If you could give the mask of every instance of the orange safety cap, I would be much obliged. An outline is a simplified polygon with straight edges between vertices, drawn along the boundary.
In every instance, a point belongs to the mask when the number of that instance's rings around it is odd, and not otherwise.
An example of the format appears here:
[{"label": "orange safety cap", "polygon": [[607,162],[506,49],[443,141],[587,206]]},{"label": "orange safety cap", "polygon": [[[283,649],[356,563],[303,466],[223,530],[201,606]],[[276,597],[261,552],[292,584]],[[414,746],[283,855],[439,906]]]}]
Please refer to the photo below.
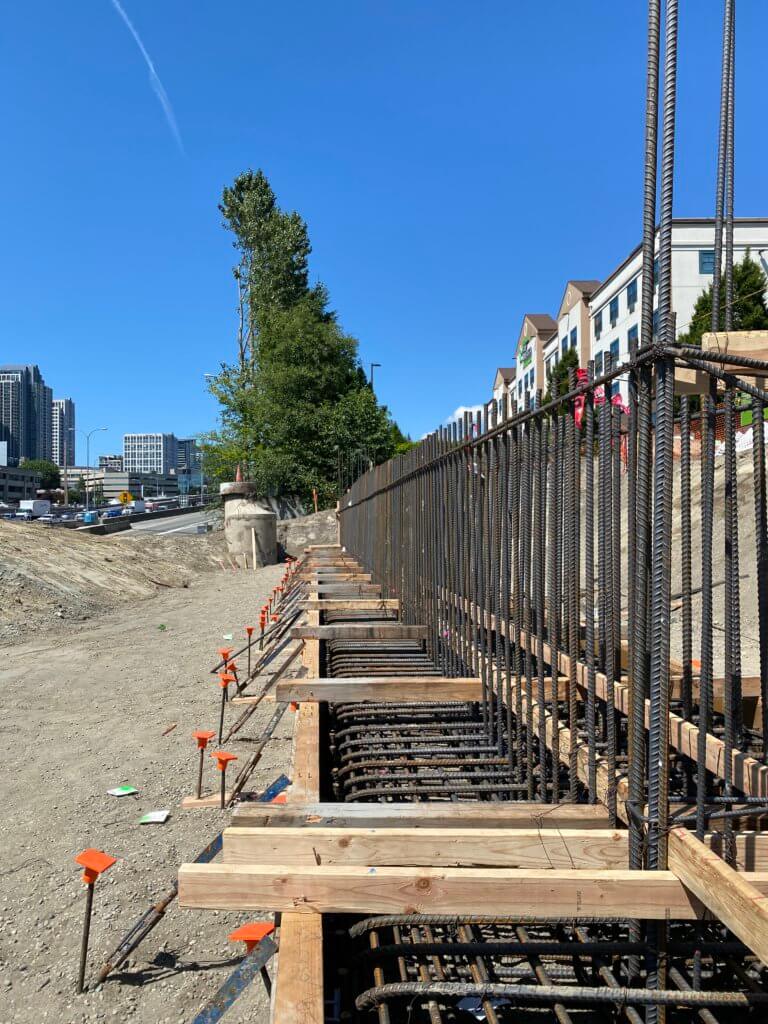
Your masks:
[{"label": "orange safety cap", "polygon": [[198,748],[205,749],[209,740],[215,735],[215,731],[207,731],[199,730],[192,733],[193,738],[197,739]]},{"label": "orange safety cap", "polygon": [[219,680],[219,684],[221,688],[226,688],[230,682],[236,682],[236,677],[228,672],[218,672]]},{"label": "orange safety cap", "polygon": [[74,860],[85,869],[83,873],[82,879],[85,884],[93,884],[99,875],[115,864],[117,859],[101,851],[94,848],[88,848],[77,855]]},{"label": "orange safety cap", "polygon": [[279,616],[278,614],[274,614],[271,616],[271,620],[274,622],[280,621],[279,620]]},{"label": "orange safety cap", "polygon": [[250,637],[254,631],[254,627],[252,626],[246,626],[245,628],[246,634]]},{"label": "orange safety cap", "polygon": [[273,804],[287,804],[287,797],[285,793],[275,796],[270,802]]},{"label": "orange safety cap", "polygon": [[229,761],[236,760],[238,759],[236,755],[223,751],[215,751],[210,754],[210,756],[217,759],[217,766],[220,771],[224,771]]},{"label": "orange safety cap", "polygon": [[274,924],[269,922],[253,922],[243,926],[230,933],[228,937],[230,941],[244,941],[246,945],[246,949],[248,953],[263,939],[274,932],[275,928]]},{"label": "orange safety cap", "polygon": [[225,648],[227,647],[218,649],[218,652],[223,661],[228,661],[231,654],[232,654],[233,648]]}]

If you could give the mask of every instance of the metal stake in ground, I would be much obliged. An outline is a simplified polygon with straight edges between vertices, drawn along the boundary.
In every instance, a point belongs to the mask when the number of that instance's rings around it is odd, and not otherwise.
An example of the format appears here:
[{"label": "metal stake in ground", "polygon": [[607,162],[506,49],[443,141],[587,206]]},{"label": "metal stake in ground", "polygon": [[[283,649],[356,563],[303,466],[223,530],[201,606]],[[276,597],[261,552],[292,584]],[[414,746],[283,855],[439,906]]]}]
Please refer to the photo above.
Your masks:
[{"label": "metal stake in ground", "polygon": [[251,670],[251,651],[252,635],[254,631],[254,627],[250,626],[246,626],[245,629],[248,638],[247,659],[247,671],[248,677],[250,680]]},{"label": "metal stake in ground", "polygon": [[216,758],[218,768],[221,773],[220,804],[221,809],[225,809],[226,803],[226,770],[228,762],[233,760],[237,760],[237,756],[233,754],[223,751],[213,751],[210,756]]},{"label": "metal stake in ground", "polygon": [[86,887],[86,904],[77,987],[77,993],[81,994],[84,989],[84,983],[94,891],[95,882],[99,875],[116,863],[116,858],[94,848],[88,848],[77,855],[74,860],[84,868],[82,879]]},{"label": "metal stake in ground", "polygon": [[222,743],[225,706],[227,700],[229,683],[235,681],[235,677],[231,674],[227,672],[218,673],[220,686],[222,694],[220,712],[220,719],[218,733],[218,742]]},{"label": "metal stake in ground", "polygon": [[202,781],[203,773],[204,755],[208,742],[215,735],[214,731],[207,731],[197,730],[192,735],[197,740],[197,744],[199,751],[199,763],[198,778],[196,794],[198,800],[202,798]]}]

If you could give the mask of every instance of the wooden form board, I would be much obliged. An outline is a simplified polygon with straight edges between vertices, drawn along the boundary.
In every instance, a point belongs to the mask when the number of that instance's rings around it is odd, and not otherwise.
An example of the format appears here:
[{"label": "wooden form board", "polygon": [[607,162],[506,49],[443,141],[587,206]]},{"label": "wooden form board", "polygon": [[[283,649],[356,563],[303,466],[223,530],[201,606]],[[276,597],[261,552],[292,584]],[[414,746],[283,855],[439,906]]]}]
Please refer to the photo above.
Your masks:
[{"label": "wooden form board", "polygon": [[766,964],[768,964],[768,898],[765,887],[761,888],[750,880],[750,876],[737,873],[715,853],[689,832],[679,828],[670,830],[668,841],[668,865],[684,885]]},{"label": "wooden form board", "polygon": [[[323,933],[322,916],[286,912],[281,915],[279,946],[271,1024],[324,1024],[323,956]],[[294,730],[292,778],[294,784],[287,790],[285,809],[298,802],[319,799],[319,710],[316,705],[300,705]]]},{"label": "wooden form board", "polygon": [[397,804],[319,802],[307,800],[304,804],[292,801],[285,805],[241,804],[234,809],[233,821],[236,826],[288,826],[305,828],[328,827],[392,827],[402,823],[412,829],[449,827],[472,828],[573,829],[604,829],[608,827],[608,815],[604,806],[580,804],[545,804],[521,801],[499,802],[478,802],[472,801],[407,803]]},{"label": "wooden form board", "polygon": [[289,866],[321,865],[542,868],[626,868],[628,855],[627,833],[609,829],[559,830],[484,828],[477,829],[431,828],[326,828],[304,829],[292,827],[258,829],[233,826],[223,832],[223,862],[227,864],[247,864],[268,863]]},{"label": "wooden form board", "polygon": [[[671,871],[648,871],[573,869],[434,868],[343,866],[305,866],[287,869],[282,864],[242,865],[185,863],[179,870],[179,905],[207,909],[262,910],[316,915],[322,913],[410,914],[415,913],[498,914],[507,909],[515,915],[541,921],[561,916],[584,920],[609,917],[661,920],[694,920],[710,916],[705,907]],[[768,876],[764,872],[739,876],[757,887],[762,895],[768,892]]]},{"label": "wooden form board", "polygon": [[291,777],[292,782],[289,792],[292,803],[318,799],[319,794],[320,778],[319,745],[319,718],[320,710],[317,704],[307,703],[298,706],[294,728],[293,751]]},{"label": "wooden form board", "polygon": [[439,677],[377,677],[340,679],[331,677],[306,680],[286,680],[277,684],[276,695],[279,701],[369,702],[374,701],[406,703],[410,702],[477,701],[482,700],[482,687],[479,679],[465,678],[458,679]]},{"label": "wooden form board", "polygon": [[310,598],[303,601],[301,605],[305,610],[326,611],[338,611],[342,612],[353,611],[377,611],[382,610],[395,611],[399,610],[399,600],[375,598],[348,599],[340,598],[335,600],[329,599]]},{"label": "wooden form board", "polygon": [[[337,864],[383,866],[565,868],[593,868],[624,869],[628,863],[628,833],[623,830],[600,828],[567,828],[555,829],[488,827],[413,827],[319,826],[308,828],[289,823],[258,827],[236,824],[225,830],[223,836],[223,862],[232,864],[279,863],[288,866]],[[768,871],[768,836],[745,833],[735,838],[738,871]],[[721,850],[721,835],[705,836],[706,847]]]},{"label": "wooden form board", "polygon": [[376,624],[356,623],[312,626],[308,625],[292,627],[290,633],[292,638],[331,640],[426,639],[429,628],[423,625],[404,625],[400,623],[380,623]]}]

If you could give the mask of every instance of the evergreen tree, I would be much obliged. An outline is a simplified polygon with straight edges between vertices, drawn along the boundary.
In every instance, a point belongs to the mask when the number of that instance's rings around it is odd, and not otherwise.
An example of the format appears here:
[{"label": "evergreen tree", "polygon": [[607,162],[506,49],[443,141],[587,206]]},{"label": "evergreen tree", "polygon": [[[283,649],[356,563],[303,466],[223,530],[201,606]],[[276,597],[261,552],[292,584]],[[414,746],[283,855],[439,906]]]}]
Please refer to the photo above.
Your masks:
[{"label": "evergreen tree", "polygon": [[542,402],[545,404],[552,400],[553,381],[557,381],[557,391],[558,395],[562,395],[568,392],[568,374],[570,369],[577,369],[579,364],[577,352],[575,348],[569,348],[567,352],[563,355],[552,370],[547,374],[547,389]]},{"label": "evergreen tree", "polygon": [[370,389],[358,357],[357,341],[343,332],[334,314],[327,309],[327,292],[321,284],[309,287],[308,258],[311,251],[306,224],[297,213],[283,213],[263,172],[246,172],[225,190],[220,208],[241,257],[235,273],[240,295],[240,328],[238,334],[238,362],[234,365],[223,364],[210,389],[221,403],[222,428],[203,439],[207,469],[216,477],[231,479],[239,463],[262,494],[299,496],[307,502],[315,488],[324,504],[336,498],[340,452],[360,451],[372,462],[384,461],[404,439]]},{"label": "evergreen tree", "polygon": [[44,459],[24,459],[21,464],[24,469],[36,472],[40,478],[40,489],[48,490],[57,489],[60,485],[60,471],[58,466],[50,460]]},{"label": "evergreen tree", "polygon": [[[768,305],[766,301],[766,276],[758,263],[753,260],[748,249],[742,261],[734,265],[734,286],[733,329],[743,331],[768,329]],[[701,347],[702,335],[712,330],[712,294],[713,288],[711,284],[697,299],[688,329],[685,333],[678,336],[678,344]],[[721,298],[720,321],[719,329],[723,331],[725,323],[725,282],[721,275],[720,294]]]}]

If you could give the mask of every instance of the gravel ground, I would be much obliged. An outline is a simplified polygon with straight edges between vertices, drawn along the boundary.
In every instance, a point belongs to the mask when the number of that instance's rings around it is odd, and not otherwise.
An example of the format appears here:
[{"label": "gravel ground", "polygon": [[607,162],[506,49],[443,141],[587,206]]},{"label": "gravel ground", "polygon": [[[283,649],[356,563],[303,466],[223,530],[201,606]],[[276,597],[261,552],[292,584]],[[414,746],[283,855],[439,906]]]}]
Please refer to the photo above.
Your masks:
[{"label": "gravel ground", "polygon": [[[243,949],[228,942],[227,934],[254,915],[180,910],[175,904],[131,960],[98,991],[75,996],[85,892],[73,856],[91,845],[118,857],[118,862],[96,885],[88,976],[93,980],[102,960],[143,911],[172,885],[180,862],[193,859],[229,818],[216,809],[181,811],[179,802],[195,788],[197,762],[192,730],[215,727],[219,689],[208,674],[225,633],[240,639],[284,569],[275,565],[256,572],[207,573],[183,589],[165,590],[83,624],[72,624],[67,636],[46,636],[3,650],[0,684],[3,689],[3,787],[7,834],[0,893],[0,1022],[131,1020],[151,1024],[191,1020],[236,965]],[[268,785],[289,764],[292,717],[284,717],[253,778],[253,789]],[[236,1014],[256,1023],[268,1021],[267,1001],[259,980],[238,1000]],[[244,739],[227,745],[243,761],[275,706],[267,702],[252,716]],[[142,813],[167,808],[172,815],[165,825],[138,825]],[[110,798],[105,791],[123,783],[138,787],[139,797]],[[205,767],[209,787],[218,782],[212,765]]]}]

